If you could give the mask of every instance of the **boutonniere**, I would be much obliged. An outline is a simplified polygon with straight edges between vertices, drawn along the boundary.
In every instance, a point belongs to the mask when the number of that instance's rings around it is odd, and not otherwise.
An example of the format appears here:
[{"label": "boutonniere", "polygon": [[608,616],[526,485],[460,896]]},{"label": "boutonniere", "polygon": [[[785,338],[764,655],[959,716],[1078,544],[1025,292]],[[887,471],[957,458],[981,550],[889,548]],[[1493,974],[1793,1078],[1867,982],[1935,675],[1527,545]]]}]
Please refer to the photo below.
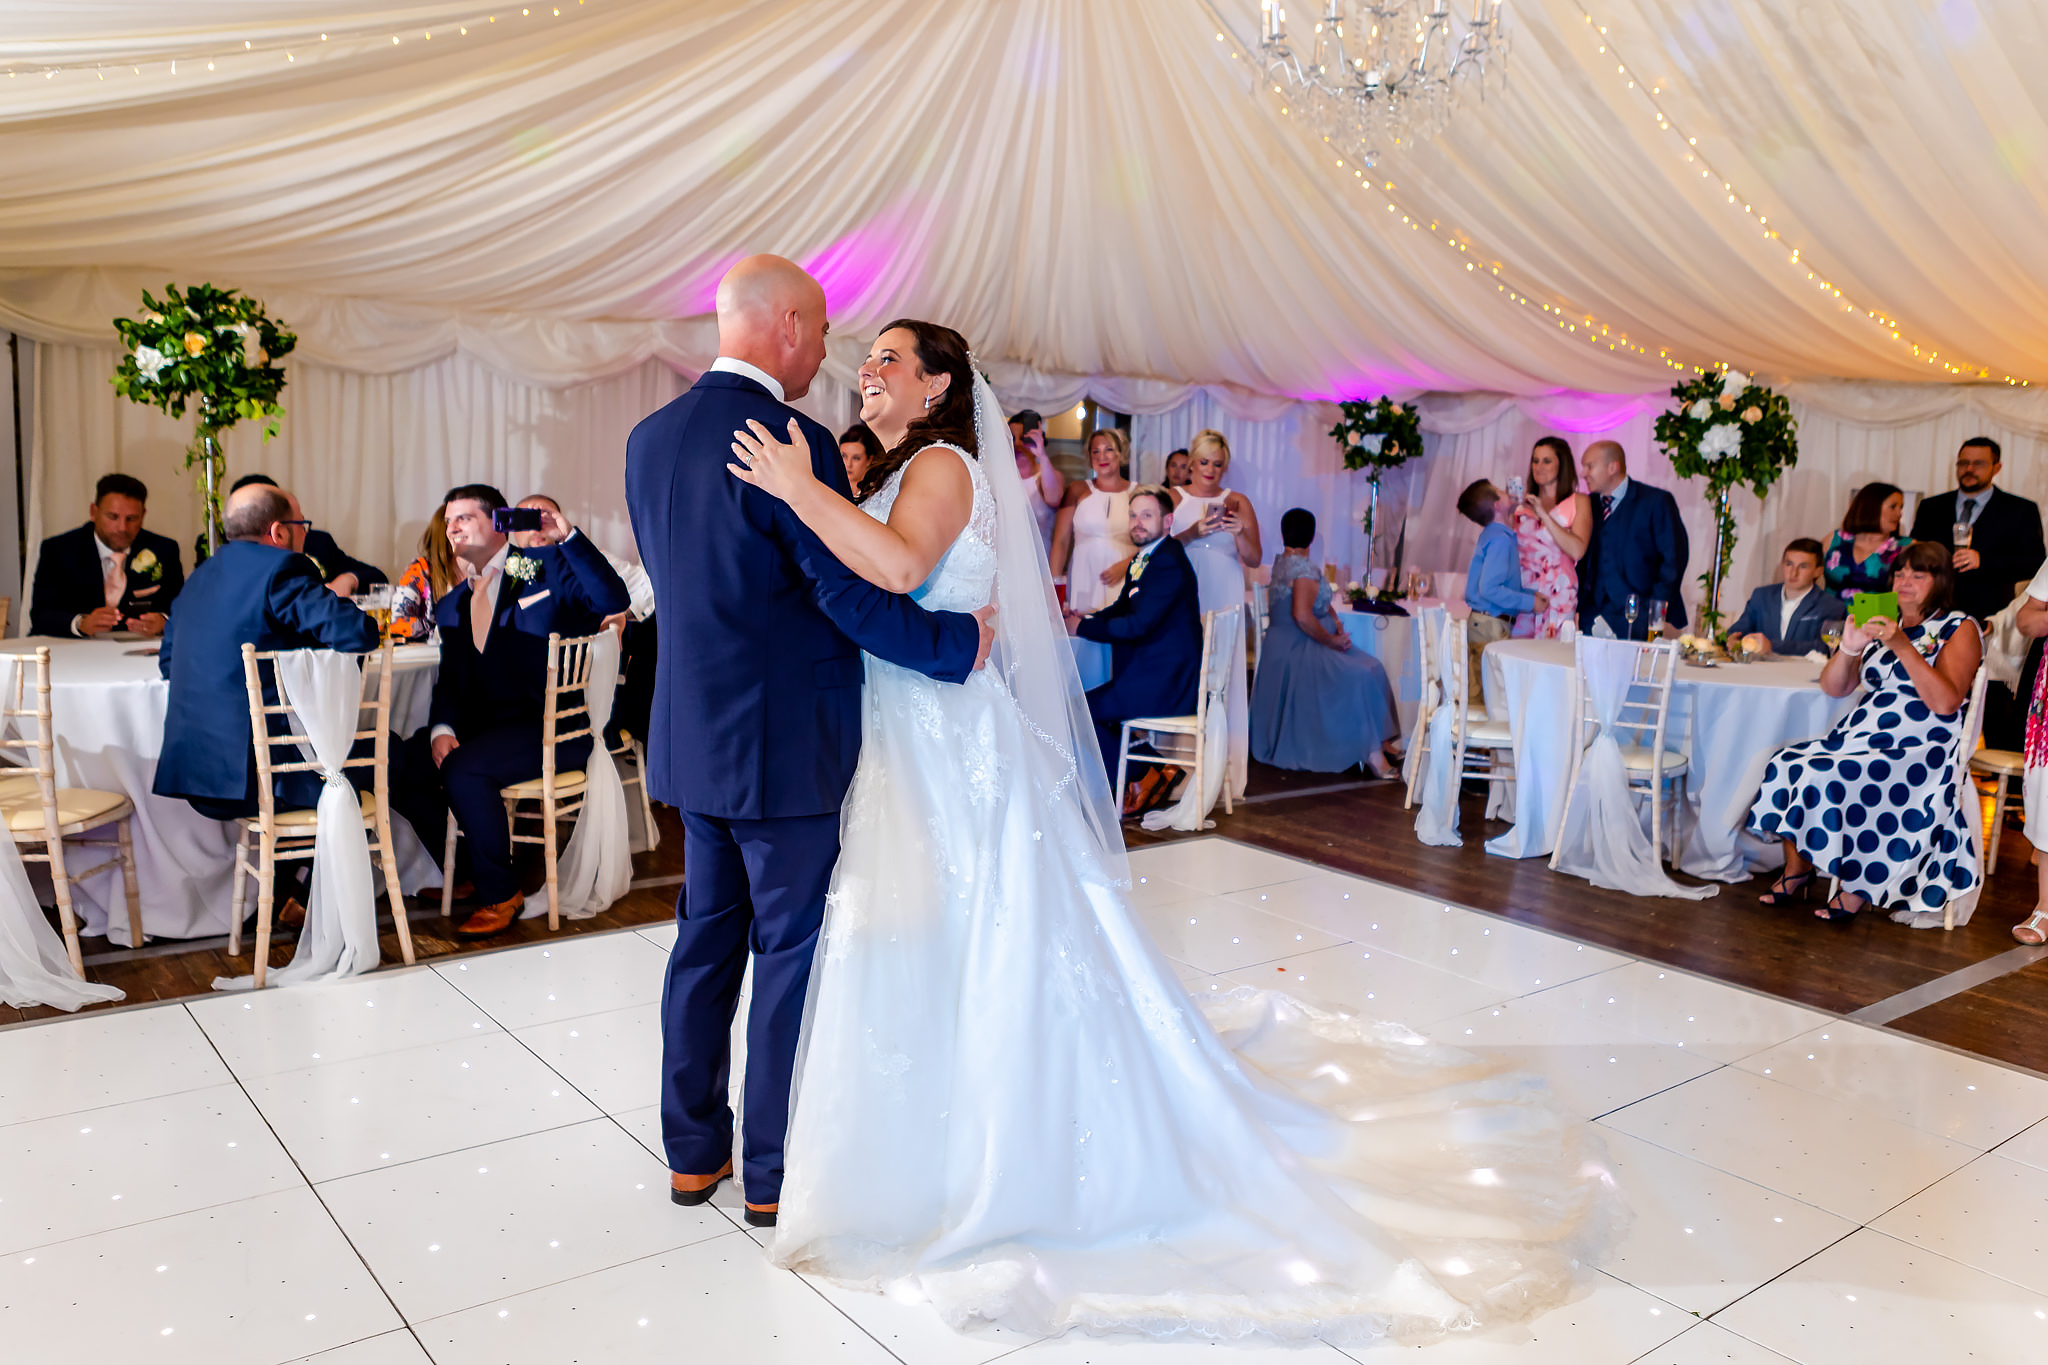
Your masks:
[{"label": "boutonniere", "polygon": [[329,577],[324,567],[319,560],[309,554],[304,555],[314,567],[319,578],[324,583]]},{"label": "boutonniere", "polygon": [[1129,581],[1135,583],[1141,578],[1149,561],[1149,556],[1141,556],[1134,560],[1128,572]]},{"label": "boutonniere", "polygon": [[515,553],[508,556],[503,570],[507,577],[523,583],[531,583],[539,576],[541,569],[540,562],[535,558]]},{"label": "boutonniere", "polygon": [[151,549],[143,548],[131,559],[129,567],[132,572],[153,582],[159,581],[163,573],[163,565]]}]

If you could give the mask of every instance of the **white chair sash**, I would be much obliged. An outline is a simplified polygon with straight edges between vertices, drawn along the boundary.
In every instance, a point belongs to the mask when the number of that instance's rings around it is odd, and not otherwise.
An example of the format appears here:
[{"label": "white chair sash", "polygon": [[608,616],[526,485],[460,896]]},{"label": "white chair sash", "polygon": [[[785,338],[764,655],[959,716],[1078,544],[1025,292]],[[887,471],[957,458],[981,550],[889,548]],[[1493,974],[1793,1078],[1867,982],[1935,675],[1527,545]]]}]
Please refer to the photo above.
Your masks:
[{"label": "white chair sash", "polygon": [[1456,847],[1463,845],[1458,829],[1460,814],[1458,798],[1461,783],[1455,760],[1457,718],[1468,694],[1468,658],[1457,623],[1444,607],[1424,608],[1424,636],[1435,641],[1434,666],[1426,686],[1431,690],[1426,761],[1415,824],[1417,840],[1431,846]]},{"label": "white chair sash", "polygon": [[[1669,878],[1638,814],[1615,726],[1633,680],[1642,645],[1585,637],[1578,644],[1585,687],[1600,728],[1582,757],[1576,789],[1568,794],[1571,810],[1560,836],[1557,868],[1601,887],[1636,895],[1704,899],[1717,895],[1718,886],[1686,887]],[[1576,715],[1570,719],[1575,743],[1580,720]],[[1648,799],[1661,800],[1661,792],[1651,791]]]},{"label": "white chair sash", "polygon": [[[305,921],[292,962],[266,976],[269,985],[307,984],[337,979],[374,970],[380,959],[371,858],[359,798],[343,772],[359,722],[364,677],[357,657],[325,650],[297,650],[281,654],[275,661],[277,683],[283,699],[291,706],[304,735],[298,746],[304,757],[317,765],[324,784],[318,801],[312,876]],[[216,978],[216,990],[249,989],[254,977]]]},{"label": "white chair sash", "polygon": [[[123,1000],[124,992],[117,988],[84,981],[73,973],[64,941],[46,920],[12,835],[0,831],[0,1002],[17,1009],[40,1005],[73,1011],[88,1003]],[[0,695],[10,706],[15,696],[18,661],[14,655],[0,654]],[[0,739],[12,728],[13,717],[0,717]]]},{"label": "white chair sash", "polygon": [[[1206,816],[1221,797],[1224,781],[1233,780],[1233,725],[1237,723],[1231,705],[1216,705],[1212,699],[1206,713],[1204,729],[1205,762],[1199,785],[1191,779],[1180,797],[1171,807],[1147,813],[1140,822],[1146,830],[1174,829],[1193,832],[1215,826]],[[1241,703],[1245,668],[1244,610],[1226,612],[1216,618],[1212,647],[1228,660],[1230,697]],[[1210,683],[1206,666],[1202,684],[1205,691]]]},{"label": "white chair sash", "polygon": [[[589,679],[585,692],[593,738],[581,808],[558,868],[558,902],[561,915],[571,919],[588,918],[600,913],[626,894],[632,880],[631,829],[623,785],[604,739],[614,701],[621,660],[619,633],[607,630],[593,646]],[[524,913],[529,916],[546,913],[545,898],[535,898]]]}]

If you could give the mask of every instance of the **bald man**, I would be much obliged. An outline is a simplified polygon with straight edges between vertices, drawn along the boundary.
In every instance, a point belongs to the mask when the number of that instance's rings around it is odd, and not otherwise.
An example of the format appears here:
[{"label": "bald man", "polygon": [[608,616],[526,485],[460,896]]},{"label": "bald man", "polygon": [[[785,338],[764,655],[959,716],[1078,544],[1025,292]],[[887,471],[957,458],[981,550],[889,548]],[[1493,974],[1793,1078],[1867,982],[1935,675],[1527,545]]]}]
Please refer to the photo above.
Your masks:
[{"label": "bald man", "polygon": [[[1667,491],[1629,479],[1625,452],[1617,442],[1599,440],[1588,447],[1581,459],[1581,469],[1593,501],[1595,516],[1588,551],[1578,566],[1578,610],[1580,631],[1591,633],[1596,621],[1604,620],[1616,638],[1655,635],[1661,623],[1683,630],[1687,621],[1681,591],[1689,553],[1689,541],[1673,497]],[[1639,598],[1638,620],[1633,628],[1628,623],[1626,605],[1630,594]],[[1653,601],[1665,602],[1664,623],[1648,621]]]},{"label": "bald man", "polygon": [[845,496],[849,489],[832,433],[785,405],[806,393],[825,355],[826,301],[817,282],[787,259],[757,255],[734,266],[717,289],[720,356],[690,391],[639,424],[627,444],[626,498],[667,644],[658,657],[648,748],[650,793],[681,810],[686,839],[685,880],[663,1002],[662,1122],[674,1202],[701,1205],[732,1171],[734,1116],[727,1102],[731,1026],[750,951],[754,973],[748,1025],[742,1149],[746,1220],[772,1227],[779,1204],[791,1071],[827,885],[838,854],[839,811],[859,753],[863,651],[943,681],[962,682],[985,659],[991,635],[984,619],[922,610],[907,597],[877,590],[842,566],[781,502],[726,473],[734,434],[751,418],[773,431],[803,430],[819,479]]}]

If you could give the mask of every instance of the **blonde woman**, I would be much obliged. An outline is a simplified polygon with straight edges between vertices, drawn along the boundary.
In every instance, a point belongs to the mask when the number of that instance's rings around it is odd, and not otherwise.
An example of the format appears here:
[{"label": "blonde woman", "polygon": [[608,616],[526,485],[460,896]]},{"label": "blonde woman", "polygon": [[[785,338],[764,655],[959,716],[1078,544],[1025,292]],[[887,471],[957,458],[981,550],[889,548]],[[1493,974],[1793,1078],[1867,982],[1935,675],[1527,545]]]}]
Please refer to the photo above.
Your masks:
[{"label": "blonde woman", "polygon": [[1132,485],[1128,477],[1130,456],[1127,434],[1115,428],[1103,428],[1089,435],[1087,449],[1090,478],[1068,486],[1055,525],[1051,550],[1052,573],[1068,575],[1067,608],[1083,616],[1104,607],[1120,595],[1123,575],[1136,551],[1128,535],[1129,503]]},{"label": "blonde woman", "polygon": [[[1221,485],[1232,461],[1229,441],[1219,430],[1203,429],[1189,441],[1190,481],[1186,487],[1170,489],[1177,499],[1170,532],[1181,541],[1196,572],[1199,608],[1203,613],[1247,605],[1246,568],[1261,563],[1262,547],[1257,517],[1248,498]],[[1242,654],[1231,667],[1227,709],[1230,753],[1229,780],[1233,800],[1244,793],[1248,769],[1250,727]]]}]

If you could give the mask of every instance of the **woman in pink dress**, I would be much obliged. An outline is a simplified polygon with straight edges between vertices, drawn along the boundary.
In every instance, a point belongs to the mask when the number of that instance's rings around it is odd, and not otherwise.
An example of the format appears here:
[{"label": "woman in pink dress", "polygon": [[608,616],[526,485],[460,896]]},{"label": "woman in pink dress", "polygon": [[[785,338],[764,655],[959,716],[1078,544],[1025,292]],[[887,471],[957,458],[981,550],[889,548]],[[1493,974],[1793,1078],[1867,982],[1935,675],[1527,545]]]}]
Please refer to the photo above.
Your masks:
[{"label": "woman in pink dress", "polygon": [[1512,513],[1523,586],[1547,599],[1546,610],[1520,615],[1511,631],[1514,637],[1554,638],[1561,634],[1566,623],[1577,621],[1577,564],[1588,548],[1592,512],[1589,498],[1577,490],[1577,475],[1571,447],[1561,437],[1547,436],[1538,440],[1532,450],[1525,494]]}]

